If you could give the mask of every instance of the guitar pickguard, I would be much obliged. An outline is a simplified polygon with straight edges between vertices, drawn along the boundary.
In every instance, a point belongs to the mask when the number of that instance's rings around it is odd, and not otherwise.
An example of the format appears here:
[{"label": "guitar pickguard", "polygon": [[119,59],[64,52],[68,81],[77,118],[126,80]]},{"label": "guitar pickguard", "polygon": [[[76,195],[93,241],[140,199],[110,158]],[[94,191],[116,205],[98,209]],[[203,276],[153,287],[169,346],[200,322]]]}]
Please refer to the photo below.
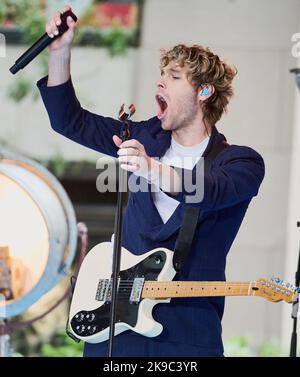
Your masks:
[{"label": "guitar pickguard", "polygon": [[[142,301],[136,302],[130,302],[130,299],[132,284],[135,278],[142,278],[152,281],[156,280],[164,266],[167,258],[166,253],[162,250],[158,250],[139,263],[126,270],[120,271],[120,280],[118,292],[116,315],[116,323],[123,322],[133,327],[135,326],[137,322],[139,306]],[[72,329],[75,334],[81,337],[90,336],[102,331],[110,326],[110,311],[111,305],[110,300],[103,302],[102,300],[102,305],[96,309],[91,311],[85,311],[83,310],[75,314],[71,319],[70,324]]]}]

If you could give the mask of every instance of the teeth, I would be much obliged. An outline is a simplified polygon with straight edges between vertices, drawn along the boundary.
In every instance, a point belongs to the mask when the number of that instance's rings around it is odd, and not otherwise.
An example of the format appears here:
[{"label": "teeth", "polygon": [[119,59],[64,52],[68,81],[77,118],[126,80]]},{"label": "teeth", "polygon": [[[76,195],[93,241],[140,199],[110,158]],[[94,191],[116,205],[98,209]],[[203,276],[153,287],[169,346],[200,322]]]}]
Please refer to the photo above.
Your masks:
[{"label": "teeth", "polygon": [[158,99],[163,102],[166,102],[164,98],[160,96],[158,96]]}]

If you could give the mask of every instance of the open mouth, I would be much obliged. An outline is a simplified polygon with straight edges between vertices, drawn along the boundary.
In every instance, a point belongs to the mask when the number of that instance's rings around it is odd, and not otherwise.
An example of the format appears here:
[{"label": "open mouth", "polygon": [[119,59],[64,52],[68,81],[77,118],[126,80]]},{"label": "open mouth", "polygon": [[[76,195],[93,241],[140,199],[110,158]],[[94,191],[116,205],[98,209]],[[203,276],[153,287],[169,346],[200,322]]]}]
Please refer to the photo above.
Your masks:
[{"label": "open mouth", "polygon": [[157,116],[160,120],[162,120],[166,117],[168,104],[167,103],[165,99],[160,95],[156,95],[156,100],[158,104],[159,108]]}]

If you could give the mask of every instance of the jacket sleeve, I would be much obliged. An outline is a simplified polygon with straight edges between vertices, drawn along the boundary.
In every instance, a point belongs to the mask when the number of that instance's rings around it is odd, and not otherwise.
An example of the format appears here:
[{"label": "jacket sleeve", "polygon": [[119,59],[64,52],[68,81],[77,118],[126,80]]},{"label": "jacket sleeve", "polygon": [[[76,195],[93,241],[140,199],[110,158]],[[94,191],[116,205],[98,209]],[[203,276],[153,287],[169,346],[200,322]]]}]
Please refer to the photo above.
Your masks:
[{"label": "jacket sleeve", "polygon": [[243,146],[232,145],[218,156],[212,164],[209,170],[204,173],[204,169],[194,169],[190,171],[183,170],[180,172],[182,180],[181,192],[174,197],[174,198],[183,203],[198,207],[202,210],[217,210],[235,205],[243,201],[250,201],[252,197],[256,196],[265,173],[265,167],[263,159],[258,153],[251,148]]},{"label": "jacket sleeve", "polygon": [[113,134],[119,135],[121,128],[121,122],[112,118],[95,114],[87,110],[82,108],[80,103],[76,96],[71,77],[66,83],[51,87],[47,87],[47,83],[48,77],[46,76],[39,80],[37,83],[42,99],[47,111],[52,129],[64,136],[80,144],[97,151],[117,158],[117,148],[112,139]]}]

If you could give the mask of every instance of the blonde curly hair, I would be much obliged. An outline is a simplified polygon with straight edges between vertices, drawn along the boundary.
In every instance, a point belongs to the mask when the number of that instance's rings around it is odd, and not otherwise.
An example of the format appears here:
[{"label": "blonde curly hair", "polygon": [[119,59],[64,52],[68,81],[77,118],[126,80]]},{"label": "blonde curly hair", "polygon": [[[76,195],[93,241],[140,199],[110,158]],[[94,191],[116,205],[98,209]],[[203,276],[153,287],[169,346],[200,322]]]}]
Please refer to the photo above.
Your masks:
[{"label": "blonde curly hair", "polygon": [[160,66],[161,70],[172,62],[181,67],[187,67],[187,78],[191,84],[196,88],[202,85],[211,84],[215,90],[213,94],[202,104],[203,120],[208,122],[210,125],[214,125],[221,117],[223,113],[227,111],[227,106],[231,97],[233,96],[233,92],[232,81],[237,73],[237,69],[223,61],[208,48],[200,45],[194,45],[189,47],[183,44],[179,44],[168,51],[161,49]]}]

